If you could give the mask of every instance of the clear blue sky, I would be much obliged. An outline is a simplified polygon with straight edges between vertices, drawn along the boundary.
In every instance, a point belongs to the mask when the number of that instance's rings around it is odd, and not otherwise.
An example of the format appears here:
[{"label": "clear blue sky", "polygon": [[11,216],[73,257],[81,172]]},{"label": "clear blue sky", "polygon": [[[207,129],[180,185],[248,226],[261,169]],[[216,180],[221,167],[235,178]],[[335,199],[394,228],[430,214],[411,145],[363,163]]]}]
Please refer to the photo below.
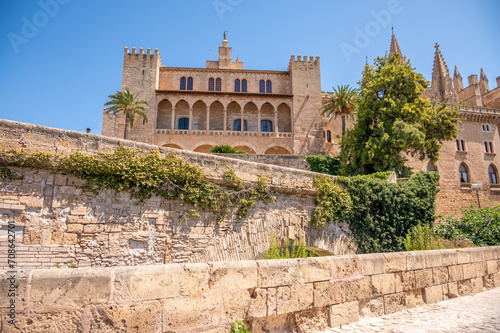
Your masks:
[{"label": "clear blue sky", "polygon": [[331,85],[346,84],[356,85],[367,56],[370,61],[377,56],[383,56],[389,48],[392,25],[403,53],[417,70],[430,80],[432,70],[435,42],[439,43],[443,55],[452,73],[456,64],[466,84],[468,75],[479,74],[481,66],[485,70],[491,89],[496,87],[496,77],[500,76],[500,0],[467,1],[459,0],[384,0],[321,1],[269,0],[210,0],[188,1],[154,0],[86,0],[0,0],[0,92],[3,102],[0,108],[0,118],[66,129],[84,131],[89,126],[93,133],[100,133],[103,106],[108,96],[120,89],[124,46],[159,49],[164,66],[183,67],[204,67],[209,57],[216,58],[224,30],[228,30],[229,43],[233,48],[233,61],[238,53],[246,69],[286,70],[291,54],[321,56],[322,90],[331,90]]}]

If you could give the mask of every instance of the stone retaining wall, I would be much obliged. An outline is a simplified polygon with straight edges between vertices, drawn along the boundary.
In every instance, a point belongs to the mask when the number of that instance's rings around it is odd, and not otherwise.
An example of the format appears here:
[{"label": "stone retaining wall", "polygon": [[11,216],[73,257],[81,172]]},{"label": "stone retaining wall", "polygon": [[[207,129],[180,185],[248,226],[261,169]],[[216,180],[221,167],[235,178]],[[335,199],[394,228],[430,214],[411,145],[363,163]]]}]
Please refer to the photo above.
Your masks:
[{"label": "stone retaining wall", "polygon": [[[55,268],[60,266],[87,267],[137,265],[161,263],[175,263],[244,260],[253,259],[268,249],[270,232],[274,232],[280,241],[290,238],[296,240],[305,239],[308,245],[322,248],[334,254],[355,253],[349,242],[349,232],[346,225],[335,224],[316,229],[309,224],[315,206],[314,201],[316,190],[312,184],[315,173],[270,165],[266,165],[218,156],[184,151],[175,151],[177,155],[200,167],[213,182],[221,181],[223,173],[228,167],[233,169],[238,176],[251,185],[259,175],[267,176],[277,200],[267,205],[259,202],[251,209],[247,218],[238,220],[234,211],[220,224],[216,223],[213,214],[201,211],[200,217],[189,217],[180,223],[180,215],[188,208],[179,201],[154,197],[139,204],[126,193],[118,194],[110,190],[103,190],[97,195],[75,188],[83,183],[76,177],[50,173],[46,170],[13,168],[18,174],[23,176],[22,180],[4,181],[0,186],[0,239],[7,237],[7,224],[13,221],[17,229],[16,244],[21,266],[31,268]],[[4,120],[0,122],[0,149],[16,149],[28,152],[43,151],[61,155],[66,155],[78,150],[90,154],[113,151],[121,144],[134,148],[147,150],[158,149],[164,154],[170,150],[155,146],[103,137],[96,135],[23,124]],[[0,268],[7,267],[7,258],[0,259]],[[0,253],[7,253],[6,243],[0,245]]]},{"label": "stone retaining wall", "polygon": [[[16,308],[16,326],[9,325],[7,293],[0,293],[2,317],[1,332],[30,332],[37,331],[64,332],[130,331],[149,332],[230,332],[230,326],[236,320],[244,320],[250,325],[252,332],[307,332],[357,321],[361,317],[378,316],[455,297],[467,295],[500,286],[500,247],[340,256],[298,259],[158,265],[131,267],[62,269],[52,270],[37,269],[21,273],[14,273],[17,287]],[[1,275],[1,290],[8,290],[10,272]]]}]

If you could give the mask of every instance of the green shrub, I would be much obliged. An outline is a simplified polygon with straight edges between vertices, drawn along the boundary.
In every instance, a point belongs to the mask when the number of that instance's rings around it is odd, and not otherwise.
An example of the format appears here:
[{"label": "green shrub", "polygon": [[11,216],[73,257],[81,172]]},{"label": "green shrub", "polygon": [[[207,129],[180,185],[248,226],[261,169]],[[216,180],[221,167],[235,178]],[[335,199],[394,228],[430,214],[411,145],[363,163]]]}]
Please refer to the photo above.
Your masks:
[{"label": "green shrub", "polygon": [[[431,172],[418,172],[408,182],[396,184],[390,183],[375,176],[338,177],[338,181],[345,186],[352,201],[352,211],[347,220],[351,232],[356,242],[359,253],[370,253],[404,251],[404,241],[407,234],[413,227],[419,224],[432,224],[435,218],[435,200],[438,190],[437,186],[438,174]],[[318,189],[316,210],[324,210],[329,205],[328,200],[321,200],[322,192]],[[335,217],[326,222],[336,222]],[[336,221],[344,221],[338,217]],[[337,217],[343,213],[337,212]],[[331,212],[330,216],[334,216]]]},{"label": "green shrub", "polygon": [[216,145],[212,147],[210,151],[212,153],[236,153],[236,150],[232,147],[228,145]]},{"label": "green shrub", "polygon": [[443,248],[438,238],[434,233],[432,228],[427,224],[422,225],[419,223],[418,225],[412,228],[410,232],[406,235],[406,239],[404,241],[404,246],[407,251],[434,250]]},{"label": "green shrub", "polygon": [[305,157],[308,163],[311,171],[321,173],[332,175],[337,175],[340,163],[339,160],[328,155],[313,155]]},{"label": "green shrub", "polygon": [[289,245],[282,248],[280,248],[278,243],[276,239],[276,235],[272,234],[270,236],[270,245],[264,256],[265,259],[277,259],[298,258],[302,258],[314,256],[306,249],[305,241],[302,239],[297,243],[293,243],[290,241]]},{"label": "green shrub", "polygon": [[462,240],[464,239],[472,241],[477,246],[493,246],[500,245],[500,205],[496,205],[492,207],[482,208],[475,208],[473,205],[469,210],[464,210],[462,219],[451,216],[443,219],[434,228],[437,234],[447,240]]}]

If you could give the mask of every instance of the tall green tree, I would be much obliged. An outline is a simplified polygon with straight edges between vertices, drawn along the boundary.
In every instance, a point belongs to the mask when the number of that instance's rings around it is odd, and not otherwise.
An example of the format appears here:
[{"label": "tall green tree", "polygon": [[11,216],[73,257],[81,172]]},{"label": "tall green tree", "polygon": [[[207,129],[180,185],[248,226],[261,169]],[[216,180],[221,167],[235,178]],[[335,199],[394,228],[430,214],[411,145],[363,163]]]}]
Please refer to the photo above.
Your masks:
[{"label": "tall green tree", "polygon": [[142,117],[145,122],[149,120],[144,112],[147,107],[148,103],[147,101],[138,99],[138,93],[134,94],[126,87],[121,91],[117,91],[114,95],[109,95],[110,101],[105,103],[106,111],[107,113],[116,114],[123,113],[125,117],[124,139],[129,139],[129,127],[132,128],[134,124],[135,116],[138,115]]},{"label": "tall green tree", "polygon": [[431,104],[429,100],[421,97],[429,83],[421,74],[415,72],[409,62],[405,61],[396,53],[376,60],[373,66],[366,64],[360,84],[361,91],[357,101],[357,123],[344,137],[342,144],[343,148],[341,155],[341,173],[346,175],[363,174],[368,174],[381,171],[395,170],[401,173],[409,169],[405,167],[406,155],[417,156],[421,159],[428,158],[433,162],[437,161],[443,142],[456,137],[459,107],[442,104]]},{"label": "tall green tree", "polygon": [[330,121],[340,115],[342,120],[342,137],[345,133],[345,118],[355,109],[356,103],[356,98],[358,90],[347,85],[341,85],[336,87],[332,87],[334,91],[333,94],[328,92],[324,93],[329,101],[322,106],[322,114],[330,118]]}]

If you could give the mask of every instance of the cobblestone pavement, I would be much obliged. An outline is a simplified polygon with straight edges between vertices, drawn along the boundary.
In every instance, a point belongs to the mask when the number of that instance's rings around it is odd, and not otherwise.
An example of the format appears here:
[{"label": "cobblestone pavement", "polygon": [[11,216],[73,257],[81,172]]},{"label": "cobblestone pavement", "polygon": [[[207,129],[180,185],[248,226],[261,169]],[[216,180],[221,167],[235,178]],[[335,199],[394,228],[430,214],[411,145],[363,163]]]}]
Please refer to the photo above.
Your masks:
[{"label": "cobblestone pavement", "polygon": [[359,322],[325,331],[322,333],[343,332],[378,332],[405,333],[409,332],[413,333],[448,332],[458,333],[473,332],[500,332],[500,288],[496,288],[475,295],[456,298],[434,304],[406,310],[404,311],[376,318],[360,318]]}]

